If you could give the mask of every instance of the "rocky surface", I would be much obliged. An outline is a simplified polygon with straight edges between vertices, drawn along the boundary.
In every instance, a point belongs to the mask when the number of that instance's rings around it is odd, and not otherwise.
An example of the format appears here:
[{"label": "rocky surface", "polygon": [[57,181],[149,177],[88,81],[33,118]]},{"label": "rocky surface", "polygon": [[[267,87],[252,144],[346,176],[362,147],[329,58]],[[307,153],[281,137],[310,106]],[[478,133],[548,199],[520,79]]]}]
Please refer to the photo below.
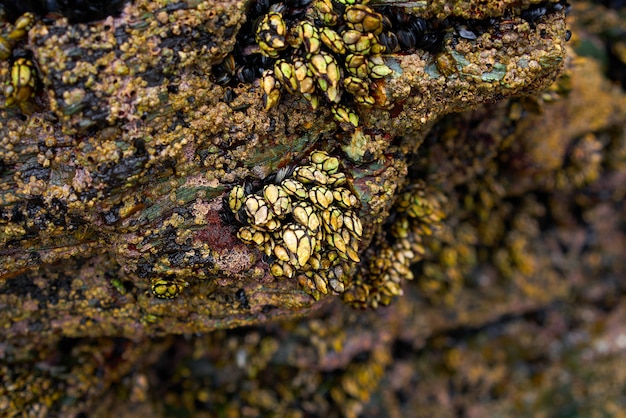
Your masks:
[{"label": "rocky surface", "polygon": [[[353,130],[340,125],[325,106],[312,113],[306,101],[287,94],[276,109],[264,110],[259,81],[223,86],[211,76],[234,45],[245,15],[244,3],[182,2],[169,4],[135,1],[118,16],[87,24],[71,24],[59,17],[38,20],[16,47],[31,51],[42,81],[29,105],[1,109],[0,318],[3,328],[1,376],[9,383],[0,390],[0,410],[7,414],[106,416],[114,404],[118,414],[185,415],[184,411],[216,415],[408,416],[409,412],[441,416],[530,415],[564,411],[621,410],[624,381],[618,359],[624,351],[624,183],[626,99],[623,90],[606,79],[613,74],[585,55],[603,53],[611,68],[625,64],[616,32],[625,32],[617,10],[591,5],[577,6],[567,22],[575,28],[567,55],[564,12],[552,5],[496,2],[479,3],[471,12],[452,2],[425,8],[416,3],[412,12],[425,17],[497,19],[473,40],[456,35],[458,28],[448,29],[441,50],[392,54],[385,59],[394,74],[376,85],[393,106],[389,110],[357,107],[361,126]],[[360,200],[364,229],[360,267],[347,284],[366,293],[364,306],[392,302],[388,308],[356,311],[332,295],[317,302],[293,280],[273,277],[261,253],[236,239],[237,228],[224,217],[223,197],[234,185],[262,179],[282,167],[300,164],[313,148],[337,154]],[[437,201],[443,216],[406,228],[401,193],[417,191],[421,201]],[[395,254],[403,230],[413,252],[412,281],[395,282],[383,254]],[[177,299],[157,299],[149,290],[154,276],[178,278],[187,284]],[[380,296],[392,281],[404,289],[404,296],[389,299]],[[7,80],[13,60],[2,61],[0,75]]]}]

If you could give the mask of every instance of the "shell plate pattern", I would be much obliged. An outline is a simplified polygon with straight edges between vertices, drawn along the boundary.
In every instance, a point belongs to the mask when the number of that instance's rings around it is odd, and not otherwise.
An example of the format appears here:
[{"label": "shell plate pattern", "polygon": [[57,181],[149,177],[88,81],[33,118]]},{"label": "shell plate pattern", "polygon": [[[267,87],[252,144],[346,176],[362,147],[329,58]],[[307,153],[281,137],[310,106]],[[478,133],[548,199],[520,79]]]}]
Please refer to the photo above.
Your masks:
[{"label": "shell plate pattern", "polygon": [[425,248],[424,239],[430,236],[442,227],[442,223],[446,216],[444,209],[446,198],[440,191],[428,186],[422,181],[417,181],[398,196],[393,208],[395,219],[389,227],[388,234],[378,234],[378,242],[365,252],[364,257],[369,261],[359,268],[353,280],[352,286],[343,293],[342,298],[347,304],[358,308],[377,307],[381,305],[389,305],[393,298],[402,294],[401,284],[403,280],[410,280],[414,278],[411,269],[411,265],[423,259]]},{"label": "shell plate pattern", "polygon": [[317,299],[324,294],[342,294],[347,287],[347,281],[360,259],[358,252],[363,230],[357,211],[361,202],[348,187],[346,175],[339,171],[339,160],[323,151],[313,151],[305,164],[281,170],[265,179],[254,187],[249,184],[235,186],[224,199],[224,203],[239,226],[237,237],[245,243],[256,246],[267,258],[271,274],[276,277],[295,278],[305,291]]}]

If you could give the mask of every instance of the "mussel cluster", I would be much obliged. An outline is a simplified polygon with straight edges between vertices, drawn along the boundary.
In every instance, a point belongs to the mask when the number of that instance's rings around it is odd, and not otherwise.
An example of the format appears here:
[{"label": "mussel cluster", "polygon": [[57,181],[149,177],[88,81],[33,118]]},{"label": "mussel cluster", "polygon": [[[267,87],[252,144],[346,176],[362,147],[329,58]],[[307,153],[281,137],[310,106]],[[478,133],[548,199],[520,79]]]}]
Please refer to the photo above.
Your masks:
[{"label": "mussel cluster", "polygon": [[355,276],[353,286],[343,294],[343,300],[352,306],[362,308],[371,307],[375,308],[380,305],[388,305],[394,296],[402,295],[401,282],[405,279],[412,280],[413,276],[410,266],[423,258],[425,252],[423,238],[432,235],[435,230],[441,227],[441,223],[445,217],[443,206],[446,200],[445,196],[427,185],[423,181],[418,181],[407,190],[400,194],[394,206],[394,219],[388,232],[389,237],[385,237],[386,231],[379,234],[379,242],[371,248],[372,254],[366,254],[369,261]]},{"label": "mussel cluster", "polygon": [[314,297],[330,293],[341,294],[345,289],[345,280],[359,260],[358,249],[362,234],[362,225],[356,211],[361,202],[347,186],[347,178],[339,169],[339,160],[322,151],[314,151],[310,155],[306,164],[283,169],[269,176],[256,186],[250,183],[235,186],[225,199],[225,205],[231,212],[236,222],[240,224],[237,235],[244,243],[254,245],[267,256],[271,274],[276,277],[296,278],[299,284]]}]

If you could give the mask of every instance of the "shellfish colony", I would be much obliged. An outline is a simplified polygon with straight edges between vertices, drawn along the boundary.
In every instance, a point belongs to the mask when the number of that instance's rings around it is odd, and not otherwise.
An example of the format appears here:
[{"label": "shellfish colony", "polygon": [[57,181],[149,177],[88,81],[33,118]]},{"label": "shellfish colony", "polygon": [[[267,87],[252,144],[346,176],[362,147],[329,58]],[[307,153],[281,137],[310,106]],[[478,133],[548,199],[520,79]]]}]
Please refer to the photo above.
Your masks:
[{"label": "shellfish colony", "polygon": [[347,187],[347,177],[339,170],[340,160],[322,151],[313,151],[309,157],[307,163],[293,168],[284,169],[268,177],[256,187],[249,183],[235,186],[226,197],[225,205],[240,225],[237,235],[243,242],[255,246],[267,256],[271,274],[276,277],[296,278],[299,284],[315,298],[331,293],[342,294],[346,287],[346,280],[356,263],[360,261],[358,250],[363,230],[357,211],[361,201]]},{"label": "shellfish colony", "polygon": [[369,307],[375,308],[381,305],[388,305],[394,297],[402,294],[401,281],[414,279],[410,268],[412,264],[421,260],[425,251],[423,238],[432,235],[434,231],[441,227],[442,222],[445,218],[443,207],[446,201],[445,196],[441,193],[429,187],[422,181],[418,181],[407,190],[399,195],[394,207],[396,216],[388,232],[389,238],[380,233],[378,242],[365,252],[368,260],[367,265],[361,267],[355,276],[353,286],[342,295],[343,301],[354,307],[364,308]]},{"label": "shellfish colony", "polygon": [[[460,18],[428,19],[413,15],[403,8],[381,4],[368,5],[369,0],[294,0],[276,3],[266,0],[256,0],[249,9],[248,21],[241,30],[234,51],[213,68],[213,80],[219,84],[253,83],[258,78],[263,92],[263,103],[266,110],[278,105],[283,92],[302,96],[315,111],[324,101],[330,105],[332,113],[345,130],[359,125],[358,107],[390,108],[392,104],[386,96],[378,94],[377,81],[393,74],[394,70],[385,63],[384,54],[397,54],[411,52],[419,49],[439,54],[448,33],[454,38],[477,39],[480,34],[499,24],[496,19],[473,20]],[[540,3],[525,11],[522,17],[533,25],[548,12],[566,9],[567,2]]]},{"label": "shellfish colony", "polygon": [[[214,69],[217,83],[227,84],[232,81],[251,82],[260,77],[264,106],[267,110],[280,103],[281,93],[298,94],[310,103],[312,108],[317,109],[323,101],[329,103],[334,117],[345,126],[358,126],[359,117],[350,105],[355,104],[366,107],[374,106],[384,108],[390,106],[386,98],[375,94],[375,81],[393,74],[393,70],[387,66],[382,54],[398,51],[400,47],[424,47],[437,48],[442,38],[441,33],[430,32],[431,26],[423,19],[413,18],[401,12],[395,13],[393,18],[387,17],[367,5],[368,1],[354,2],[324,0],[304,1],[298,2],[273,3],[258,1],[251,9],[251,27],[243,28],[241,33],[254,33],[239,38],[238,45],[233,53]],[[403,19],[408,28],[401,30],[401,43],[391,29],[392,25]]]}]

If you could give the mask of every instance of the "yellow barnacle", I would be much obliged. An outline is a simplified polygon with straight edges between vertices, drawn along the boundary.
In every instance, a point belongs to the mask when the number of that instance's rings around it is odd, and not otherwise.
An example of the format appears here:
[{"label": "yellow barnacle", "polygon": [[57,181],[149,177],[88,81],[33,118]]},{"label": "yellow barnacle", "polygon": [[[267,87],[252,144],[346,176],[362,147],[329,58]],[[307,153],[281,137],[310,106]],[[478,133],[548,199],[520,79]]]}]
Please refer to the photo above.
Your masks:
[{"label": "yellow barnacle", "polygon": [[309,198],[314,205],[322,209],[325,209],[332,205],[334,199],[333,194],[329,189],[323,186],[313,186],[309,191]]},{"label": "yellow barnacle", "polygon": [[381,14],[376,12],[368,6],[361,4],[357,4],[346,7],[343,17],[348,27],[363,33],[372,33],[377,35],[381,33],[383,28],[383,18]]},{"label": "yellow barnacle", "polygon": [[300,202],[293,206],[293,210],[292,214],[295,221],[306,228],[313,235],[317,234],[321,222],[319,217],[317,213],[313,207],[309,203],[305,202]]},{"label": "yellow barnacle", "polygon": [[307,53],[316,53],[320,51],[321,45],[320,35],[316,27],[311,23],[307,21],[300,21],[296,27],[296,32],[301,41],[304,48]]},{"label": "yellow barnacle", "polygon": [[294,224],[289,224],[282,230],[282,239],[286,248],[296,259],[290,257],[290,262],[300,268],[306,264],[313,252],[314,244],[311,237],[302,226]]},{"label": "yellow barnacle", "polygon": [[347,52],[341,36],[337,32],[332,29],[328,27],[325,27],[320,30],[319,35],[320,39],[324,45],[336,54],[343,55]]},{"label": "yellow barnacle", "polygon": [[343,123],[349,124],[355,127],[357,127],[359,123],[359,116],[353,111],[349,108],[343,105],[335,104],[330,108],[335,118],[338,122]]},{"label": "yellow barnacle", "polygon": [[11,68],[11,81],[5,90],[5,94],[7,97],[6,106],[23,103],[34,97],[36,86],[36,71],[33,63],[29,60],[25,58],[18,58],[13,64]]},{"label": "yellow barnacle", "polygon": [[289,196],[290,195],[300,199],[304,199],[308,196],[307,190],[301,182],[292,178],[288,178],[281,182],[281,186]]},{"label": "yellow barnacle", "polygon": [[319,170],[312,166],[299,166],[294,171],[294,175],[295,179],[303,183],[315,183],[319,185],[326,185],[329,179],[327,174],[320,170]]},{"label": "yellow barnacle", "polygon": [[315,80],[311,71],[304,60],[300,58],[295,58],[293,64],[294,72],[298,87],[299,92],[303,94],[312,94],[315,90]]},{"label": "yellow barnacle", "polygon": [[312,9],[315,16],[314,17],[318,19],[326,26],[333,26],[337,24],[339,17],[337,13],[334,10],[331,0],[314,0]]},{"label": "yellow barnacle", "polygon": [[294,270],[288,263],[284,261],[278,260],[270,265],[270,270],[271,274],[275,277],[280,277],[282,276],[290,278],[294,276]]},{"label": "yellow barnacle", "polygon": [[362,224],[359,218],[354,211],[349,210],[344,212],[342,218],[343,224],[355,237],[360,238],[363,232]]},{"label": "yellow barnacle", "polygon": [[307,64],[316,78],[321,91],[324,93],[330,102],[339,102],[341,95],[341,91],[339,88],[339,84],[341,80],[341,74],[338,62],[336,60],[331,54],[323,51],[317,54],[311,54],[307,55]]},{"label": "yellow barnacle", "polygon": [[292,94],[298,91],[298,82],[296,78],[295,71],[293,64],[283,59],[280,59],[275,62],[274,69],[274,73],[277,80],[285,89],[288,93]]},{"label": "yellow barnacle", "polygon": [[256,41],[260,48],[262,54],[271,58],[277,58],[281,50],[287,49],[286,36],[286,25],[280,13],[278,12],[272,11],[263,16],[262,20],[258,24],[255,36]]},{"label": "yellow barnacle", "polygon": [[25,38],[29,31],[35,23],[35,17],[33,13],[27,12],[22,15],[16,20],[14,29],[7,35],[7,39],[14,41],[18,41]]},{"label": "yellow barnacle", "polygon": [[344,221],[344,216],[341,210],[335,207],[330,207],[330,208],[323,210],[321,214],[322,219],[325,230],[329,233],[333,233],[338,231],[342,228]]},{"label": "yellow barnacle", "polygon": [[333,196],[336,203],[339,207],[346,208],[352,208],[357,206],[359,202],[357,198],[349,189],[341,187],[336,187],[338,188],[333,189]]},{"label": "yellow barnacle", "polygon": [[253,225],[261,225],[265,224],[273,218],[266,203],[261,196],[254,194],[246,197],[244,203],[246,212],[250,218],[253,222]]},{"label": "yellow barnacle", "polygon": [[291,211],[291,201],[286,191],[281,187],[274,184],[269,184],[264,187],[263,191],[263,195],[264,199],[276,217],[282,217]]},{"label": "yellow barnacle", "polygon": [[263,99],[264,109],[267,110],[276,105],[280,102],[280,83],[277,81],[273,70],[268,69],[263,72],[260,82],[263,92]]},{"label": "yellow barnacle", "polygon": [[11,57],[12,49],[11,43],[4,37],[0,35],[0,61],[3,61],[8,59]]},{"label": "yellow barnacle", "polygon": [[242,206],[245,195],[244,189],[241,185],[236,185],[230,192],[228,196],[228,202],[230,210],[234,213],[238,212]]},{"label": "yellow barnacle", "polygon": [[367,79],[369,75],[368,64],[368,60],[364,55],[358,54],[350,54],[345,57],[345,67],[348,72],[354,76],[361,79]]},{"label": "yellow barnacle", "polygon": [[161,298],[167,299],[176,298],[183,290],[188,284],[184,281],[176,279],[157,278],[153,278],[151,281],[151,288],[152,292],[156,297]]},{"label": "yellow barnacle", "polygon": [[374,55],[369,57],[368,58],[367,67],[369,76],[373,78],[383,78],[393,73],[393,70],[386,65],[381,55]]},{"label": "yellow barnacle", "polygon": [[251,244],[254,243],[253,237],[256,230],[248,226],[243,226],[238,230],[237,235],[240,240],[247,244]]}]

